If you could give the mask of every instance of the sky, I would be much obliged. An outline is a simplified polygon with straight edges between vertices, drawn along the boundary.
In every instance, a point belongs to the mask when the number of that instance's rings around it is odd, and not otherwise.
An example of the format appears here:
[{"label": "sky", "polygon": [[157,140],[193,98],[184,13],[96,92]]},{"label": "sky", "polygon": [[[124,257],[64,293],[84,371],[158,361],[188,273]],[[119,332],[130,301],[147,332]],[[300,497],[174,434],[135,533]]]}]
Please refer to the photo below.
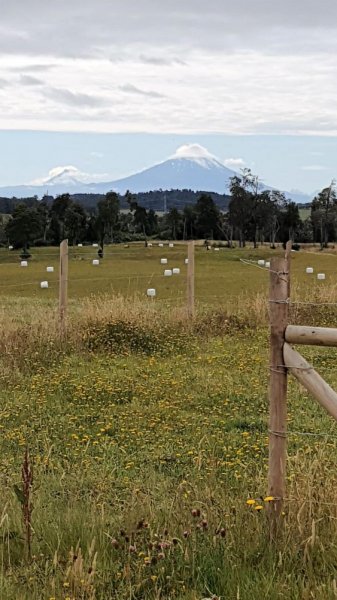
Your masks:
[{"label": "sky", "polygon": [[115,179],[164,160],[184,143],[199,143],[228,164],[249,166],[266,182],[282,189],[300,189],[309,193],[325,185],[336,175],[337,115],[335,108],[337,93],[337,2],[333,0],[312,3],[308,0],[210,0],[206,2],[199,0],[80,0],[49,2],[42,0],[12,0],[1,5],[0,38],[0,185],[26,183],[46,177],[51,170],[69,164],[90,178]]}]

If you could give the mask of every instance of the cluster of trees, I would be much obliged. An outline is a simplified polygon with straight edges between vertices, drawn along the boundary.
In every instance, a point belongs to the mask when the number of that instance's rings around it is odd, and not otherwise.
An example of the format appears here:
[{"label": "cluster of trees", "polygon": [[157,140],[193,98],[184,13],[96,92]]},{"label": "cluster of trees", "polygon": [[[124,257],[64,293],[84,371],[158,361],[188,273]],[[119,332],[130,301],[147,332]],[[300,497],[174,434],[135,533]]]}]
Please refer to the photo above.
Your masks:
[{"label": "cluster of trees", "polygon": [[229,208],[225,222],[224,232],[231,245],[233,239],[239,239],[239,246],[245,246],[246,240],[253,241],[255,248],[259,242],[269,241],[272,247],[275,246],[276,241],[286,242],[288,239],[305,241],[307,235],[304,231],[305,227],[300,215],[298,206],[295,202],[287,200],[284,194],[275,190],[262,190],[258,178],[252,174],[249,169],[244,169],[241,178],[237,176],[231,178],[230,190],[231,194],[231,199],[229,203]]},{"label": "cluster of trees", "polygon": [[[250,240],[256,244],[267,242],[274,246],[276,242],[285,242],[289,239],[300,242],[320,242],[322,247],[337,239],[337,195],[334,181],[328,188],[322,190],[312,201],[310,215],[306,220],[301,219],[298,204],[287,199],[280,191],[262,189],[257,178],[248,170],[244,170],[241,177],[236,176],[231,179],[230,190],[231,194],[227,212],[222,212],[211,194],[199,193],[195,204],[187,204],[181,209],[174,207],[162,214],[140,205],[137,197],[128,192],[122,198],[114,192],[109,192],[98,200],[96,207],[87,209],[68,194],[61,195],[54,199],[45,198],[41,201],[16,203],[10,217],[0,217],[0,243],[12,243],[16,247],[27,248],[31,245],[58,245],[62,239],[67,238],[71,244],[98,241],[103,249],[105,243],[129,241],[154,237],[165,239],[204,239],[225,240],[230,247],[236,239],[242,247]],[[129,208],[121,210],[121,204]]]},{"label": "cluster of trees", "polygon": [[196,237],[222,238],[221,225],[222,216],[211,195],[201,193],[195,205],[187,205],[182,212],[175,208],[161,215],[152,209],[148,210],[139,204],[128,191],[123,199],[127,204],[128,210],[120,210],[120,198],[115,192],[109,192],[98,201],[96,209],[89,212],[85,210],[81,204],[73,201],[69,194],[60,195],[50,203],[44,199],[35,206],[23,203],[17,204],[13,210],[11,217],[0,223],[0,239],[17,247],[27,248],[31,245],[58,245],[63,238],[68,238],[70,244],[98,241],[103,249],[105,243],[128,241],[158,236],[164,239],[184,239]]}]

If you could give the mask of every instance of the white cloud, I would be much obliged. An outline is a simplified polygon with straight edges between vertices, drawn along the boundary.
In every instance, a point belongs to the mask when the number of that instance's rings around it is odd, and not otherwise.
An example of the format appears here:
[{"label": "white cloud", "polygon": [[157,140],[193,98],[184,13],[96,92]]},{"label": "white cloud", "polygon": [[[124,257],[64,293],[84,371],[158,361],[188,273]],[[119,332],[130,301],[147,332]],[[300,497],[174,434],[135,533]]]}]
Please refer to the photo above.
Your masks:
[{"label": "white cloud", "polygon": [[110,177],[108,174],[97,174],[87,173],[82,171],[76,167],[71,165],[66,166],[59,166],[51,169],[46,177],[43,177],[30,182],[30,185],[47,185],[51,186],[57,183],[70,183],[73,181],[84,183],[89,183],[105,181],[109,181]]},{"label": "white cloud", "polygon": [[245,165],[245,161],[241,158],[228,158],[223,161],[223,162],[225,166],[231,169],[239,169],[244,167]]},{"label": "white cloud", "polygon": [[323,171],[327,170],[327,167],[322,165],[306,165],[301,167],[301,169],[304,171],[314,171],[318,172],[319,171]]},{"label": "white cloud", "polygon": [[104,156],[104,154],[100,152],[92,151],[91,153],[90,151],[90,156],[94,157],[95,158],[103,158]]},{"label": "white cloud", "polygon": [[209,152],[206,148],[199,144],[195,143],[193,144],[185,144],[179,147],[176,151],[170,158],[201,158],[212,159],[217,158]]}]

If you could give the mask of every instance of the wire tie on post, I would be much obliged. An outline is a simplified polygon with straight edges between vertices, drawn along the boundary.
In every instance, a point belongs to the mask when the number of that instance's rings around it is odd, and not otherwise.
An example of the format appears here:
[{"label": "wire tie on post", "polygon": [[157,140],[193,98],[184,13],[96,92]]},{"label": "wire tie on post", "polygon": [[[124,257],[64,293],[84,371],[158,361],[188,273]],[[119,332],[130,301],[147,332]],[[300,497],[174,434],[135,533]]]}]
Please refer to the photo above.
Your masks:
[{"label": "wire tie on post", "polygon": [[269,429],[268,432],[271,434],[281,438],[285,439],[287,438],[287,434],[284,432],[280,432]]},{"label": "wire tie on post", "polygon": [[269,303],[282,304],[290,304],[291,302],[290,298],[285,299],[287,300],[274,300],[270,299],[269,302]]}]

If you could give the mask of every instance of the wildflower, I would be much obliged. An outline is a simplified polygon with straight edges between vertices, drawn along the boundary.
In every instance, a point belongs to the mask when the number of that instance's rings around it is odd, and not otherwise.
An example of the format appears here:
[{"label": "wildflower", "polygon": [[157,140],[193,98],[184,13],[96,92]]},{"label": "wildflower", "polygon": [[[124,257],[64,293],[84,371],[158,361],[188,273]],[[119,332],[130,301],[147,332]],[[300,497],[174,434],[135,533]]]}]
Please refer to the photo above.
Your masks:
[{"label": "wildflower", "polygon": [[270,502],[276,499],[274,498],[276,497],[270,496],[268,496],[264,498],[264,502]]},{"label": "wildflower", "polygon": [[246,502],[246,504],[251,506],[257,503],[256,502],[254,499],[248,499]]},{"label": "wildflower", "polygon": [[259,511],[263,509],[263,506],[262,505],[258,505],[254,507],[254,510]]}]

